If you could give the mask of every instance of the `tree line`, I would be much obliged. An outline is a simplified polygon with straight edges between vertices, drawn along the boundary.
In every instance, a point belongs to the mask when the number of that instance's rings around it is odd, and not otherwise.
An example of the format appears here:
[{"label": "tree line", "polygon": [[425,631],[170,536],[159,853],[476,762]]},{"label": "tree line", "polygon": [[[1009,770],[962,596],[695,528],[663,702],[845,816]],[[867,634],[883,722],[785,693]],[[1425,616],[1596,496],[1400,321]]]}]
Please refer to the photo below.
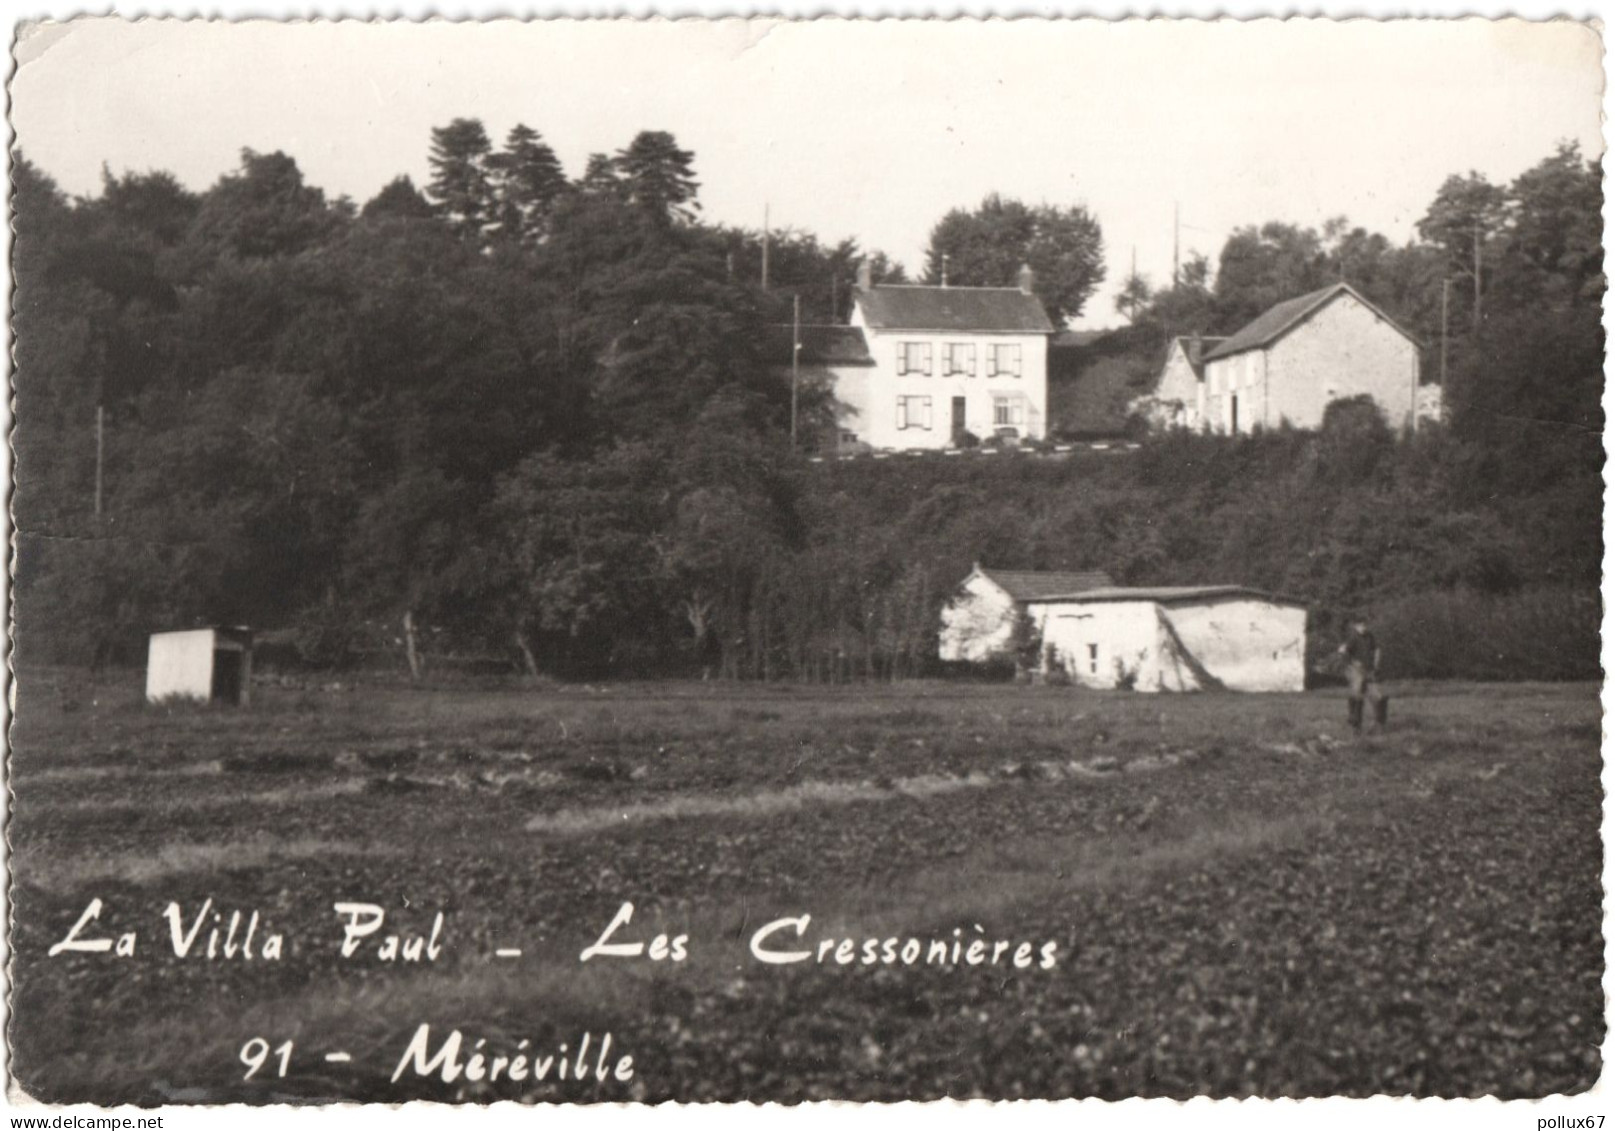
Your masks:
[{"label": "tree line", "polygon": [[[400,176],[362,206],[307,184],[292,157],[243,151],[239,167],[196,194],[165,172],[105,174],[99,195],[72,200],[19,153],[14,160],[18,660],[22,662],[139,663],[147,632],[209,621],[286,629],[309,664],[381,654],[418,675],[447,654],[491,657],[536,675],[703,673],[738,678],[885,679],[934,670],[937,609],[973,560],[1019,568],[1105,567],[1122,582],[1223,581],[1270,585],[1334,606],[1430,591],[1511,594],[1596,588],[1600,545],[1601,272],[1596,169],[1565,150],[1498,195],[1477,260],[1482,287],[1451,293],[1453,427],[1409,444],[1359,420],[1315,436],[1157,440],[1131,460],[808,463],[789,441],[790,390],[774,334],[798,295],[807,321],[844,321],[859,260],[890,281],[907,277],[886,255],[792,230],[765,234],[704,222],[693,156],[666,133],[647,131],[571,178],[538,132],[517,125],[497,147],[479,122],[463,118],[431,132],[427,185]],[[1352,250],[1362,290],[1420,328],[1405,261],[1455,265],[1471,214],[1452,205],[1413,249],[1392,249],[1379,237],[1255,228],[1231,236],[1214,279],[1194,265],[1137,316],[1210,329],[1279,288],[1308,283]],[[996,196],[938,222],[921,277],[967,285],[1007,285],[1023,260],[1039,266],[1039,297],[1057,318],[1081,312],[1103,278],[1102,231],[1083,207],[1027,206]],[[803,390],[809,434],[827,410],[826,390]],[[1301,524],[1275,498],[1320,516]]]}]

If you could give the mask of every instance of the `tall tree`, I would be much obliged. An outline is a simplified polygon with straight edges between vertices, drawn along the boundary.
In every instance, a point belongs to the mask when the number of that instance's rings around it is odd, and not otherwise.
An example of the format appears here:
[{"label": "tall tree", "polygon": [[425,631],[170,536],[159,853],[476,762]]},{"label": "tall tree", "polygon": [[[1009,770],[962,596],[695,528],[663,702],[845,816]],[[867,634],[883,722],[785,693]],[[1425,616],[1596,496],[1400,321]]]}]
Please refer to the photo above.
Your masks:
[{"label": "tall tree", "polygon": [[1220,256],[1215,289],[1219,328],[1229,333],[1277,303],[1317,289],[1338,280],[1320,235],[1315,230],[1277,222],[1237,229],[1225,243]]},{"label": "tall tree", "polygon": [[1029,205],[993,193],[973,211],[958,209],[949,212],[932,230],[926,256],[925,282],[935,285],[943,281],[944,267],[950,284],[974,286],[1013,286],[1023,263],[1034,270],[1034,291],[1057,326],[1081,314],[1085,303],[1104,279],[1102,231],[1097,221],[1082,206]]},{"label": "tall tree", "polygon": [[224,176],[204,194],[199,212],[189,234],[193,250],[209,258],[223,252],[245,259],[295,255],[319,244],[339,231],[344,217],[329,205],[322,190],[306,183],[294,159],[282,152],[263,154],[243,148],[239,171]]},{"label": "tall tree", "polygon": [[1136,322],[1141,312],[1150,306],[1155,295],[1146,277],[1134,271],[1124,281],[1122,289],[1115,298],[1115,304],[1118,311],[1128,318],[1129,323]]},{"label": "tall tree", "polygon": [[426,192],[455,230],[465,238],[480,239],[490,224],[496,221],[496,199],[488,162],[493,148],[481,121],[457,117],[449,125],[433,128],[429,160],[433,175]]},{"label": "tall tree", "polygon": [[1507,195],[1504,189],[1491,184],[1482,174],[1472,171],[1465,176],[1452,175],[1443,183],[1429,209],[1416,226],[1421,239],[1440,248],[1445,252],[1449,269],[1459,277],[1468,279],[1471,331],[1478,331],[1483,315],[1483,293],[1488,251],[1503,226],[1506,216]]},{"label": "tall tree", "polygon": [[1498,274],[1509,276],[1498,281],[1512,290],[1516,298],[1560,304],[1597,302],[1604,289],[1601,210],[1603,201],[1600,163],[1583,161],[1576,143],[1564,143],[1549,157],[1519,176],[1509,187],[1507,210],[1508,225]]},{"label": "tall tree", "polygon": [[504,149],[488,159],[494,193],[498,201],[498,228],[500,237],[528,243],[537,241],[547,235],[555,203],[569,186],[560,161],[538,132],[518,123],[508,134]]},{"label": "tall tree", "polygon": [[139,233],[161,247],[173,247],[180,243],[200,208],[199,198],[187,189],[171,174],[165,171],[155,171],[141,174],[127,173],[119,178],[103,165],[101,197],[96,202],[96,211],[131,235]]},{"label": "tall tree", "polygon": [[588,198],[596,200],[619,200],[625,190],[618,170],[611,157],[603,153],[592,153],[587,160],[585,170],[576,187],[581,194]]},{"label": "tall tree", "polygon": [[700,208],[696,198],[699,187],[693,172],[694,153],[679,148],[672,134],[664,131],[641,131],[627,147],[616,154],[614,164],[628,202],[657,224],[669,224],[677,220],[691,220]]}]

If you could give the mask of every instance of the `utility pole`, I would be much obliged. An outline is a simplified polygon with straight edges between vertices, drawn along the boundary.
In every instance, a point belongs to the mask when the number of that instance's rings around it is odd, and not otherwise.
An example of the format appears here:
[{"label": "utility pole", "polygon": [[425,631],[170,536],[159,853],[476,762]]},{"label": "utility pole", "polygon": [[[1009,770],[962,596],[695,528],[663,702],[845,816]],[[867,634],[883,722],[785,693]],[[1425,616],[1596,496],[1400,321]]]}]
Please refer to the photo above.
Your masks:
[{"label": "utility pole", "polygon": [[104,407],[99,398],[96,408],[96,423],[95,427],[96,447],[95,482],[94,491],[94,517],[99,521],[103,514],[104,440]]},{"label": "utility pole", "polygon": [[1448,356],[1448,316],[1451,279],[1444,276],[1442,283],[1440,368],[1439,383],[1444,412],[1447,392]]},{"label": "utility pole", "polygon": [[1180,277],[1180,203],[1174,200],[1173,258],[1172,287],[1174,291],[1178,288]]},{"label": "utility pole", "polygon": [[1478,218],[1473,232],[1473,263],[1474,301],[1472,315],[1472,329],[1475,334],[1479,333],[1482,314],[1482,258],[1481,227]]},{"label": "utility pole", "polygon": [[766,291],[769,287],[770,245],[770,229],[769,206],[765,201],[763,232],[761,269],[761,288]]},{"label": "utility pole", "polygon": [[106,344],[98,335],[95,343],[96,379],[96,403],[95,434],[96,454],[94,492],[94,515],[98,525],[103,516],[104,470],[104,413],[106,378]]},{"label": "utility pole", "polygon": [[800,294],[794,294],[793,299],[793,325],[791,371],[791,395],[790,440],[792,452],[797,449],[799,359],[801,348]]}]

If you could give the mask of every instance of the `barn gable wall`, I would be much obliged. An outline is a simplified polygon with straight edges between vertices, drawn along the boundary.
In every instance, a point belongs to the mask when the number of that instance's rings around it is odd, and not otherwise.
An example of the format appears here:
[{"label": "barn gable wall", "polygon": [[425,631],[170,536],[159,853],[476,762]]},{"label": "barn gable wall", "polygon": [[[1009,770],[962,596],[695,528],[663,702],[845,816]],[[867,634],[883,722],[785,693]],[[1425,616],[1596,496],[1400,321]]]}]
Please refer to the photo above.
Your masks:
[{"label": "barn gable wall", "polygon": [[1367,394],[1381,407],[1393,429],[1408,424],[1414,406],[1418,377],[1418,350],[1412,341],[1348,294],[1337,298],[1278,341],[1268,350],[1268,399],[1263,418],[1269,427],[1287,420],[1297,427],[1314,428],[1320,425],[1329,401]]},{"label": "barn gable wall", "polygon": [[979,573],[974,573],[962,583],[960,592],[943,608],[939,642],[939,657],[949,662],[984,662],[1008,653],[1011,646],[1017,612],[1016,603],[1003,589]]}]

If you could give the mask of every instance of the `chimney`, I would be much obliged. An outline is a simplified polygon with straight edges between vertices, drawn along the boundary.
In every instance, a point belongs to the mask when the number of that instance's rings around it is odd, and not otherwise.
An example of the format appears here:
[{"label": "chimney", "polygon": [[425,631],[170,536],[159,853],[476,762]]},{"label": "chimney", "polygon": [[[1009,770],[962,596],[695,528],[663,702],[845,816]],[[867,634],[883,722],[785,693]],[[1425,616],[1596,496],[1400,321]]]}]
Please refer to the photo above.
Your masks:
[{"label": "chimney", "polygon": [[857,289],[862,292],[867,292],[873,290],[872,267],[868,259],[864,259],[859,266],[857,276]]},{"label": "chimney", "polygon": [[1021,292],[1028,295],[1033,294],[1034,274],[1029,264],[1023,263],[1018,274],[1018,285]]},{"label": "chimney", "polygon": [[945,252],[941,259],[941,287],[948,288],[948,273],[950,256]]}]

